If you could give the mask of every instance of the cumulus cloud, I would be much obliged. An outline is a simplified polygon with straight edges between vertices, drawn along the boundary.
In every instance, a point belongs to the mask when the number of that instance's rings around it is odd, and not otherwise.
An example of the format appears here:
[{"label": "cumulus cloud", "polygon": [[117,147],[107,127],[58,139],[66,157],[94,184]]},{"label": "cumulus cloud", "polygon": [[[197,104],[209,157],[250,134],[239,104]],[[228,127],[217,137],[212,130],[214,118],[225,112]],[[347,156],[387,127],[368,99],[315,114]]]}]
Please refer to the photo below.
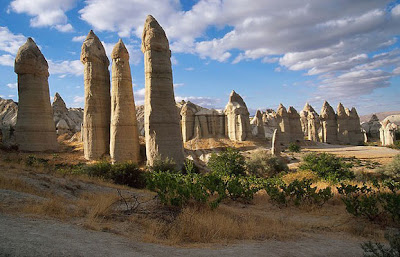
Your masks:
[{"label": "cumulus cloud", "polygon": [[6,55],[0,55],[0,65],[4,66],[8,66],[13,67],[14,65],[14,57],[8,54],[4,54]]},{"label": "cumulus cloud", "polygon": [[13,0],[10,4],[9,9],[17,13],[23,13],[27,14],[32,17],[30,20],[30,27],[52,27],[62,32],[68,32],[73,31],[72,25],[68,23],[66,12],[72,9],[75,5],[77,0],[42,0],[38,1],[24,0]]},{"label": "cumulus cloud", "polygon": [[83,64],[79,61],[81,60],[63,61],[56,61],[48,60],[49,69],[49,73],[52,74],[61,74],[61,78],[64,75],[71,74],[69,75],[79,76],[83,75]]},{"label": "cumulus cloud", "polygon": [[186,101],[190,101],[194,103],[203,107],[210,108],[218,108],[220,103],[221,103],[221,100],[217,98],[198,96],[176,96],[175,98],[176,102],[179,102],[183,100]]},{"label": "cumulus cloud", "polygon": [[83,36],[74,36],[72,39],[73,42],[78,42],[82,43],[86,38],[86,35],[81,35]]},{"label": "cumulus cloud", "polygon": [[17,89],[18,86],[17,83],[8,83],[6,86],[11,89]]},{"label": "cumulus cloud", "polygon": [[10,31],[7,27],[1,27],[0,25],[0,51],[2,51],[15,55],[17,52],[20,46],[24,44],[26,40],[26,37],[20,34],[15,34]]}]

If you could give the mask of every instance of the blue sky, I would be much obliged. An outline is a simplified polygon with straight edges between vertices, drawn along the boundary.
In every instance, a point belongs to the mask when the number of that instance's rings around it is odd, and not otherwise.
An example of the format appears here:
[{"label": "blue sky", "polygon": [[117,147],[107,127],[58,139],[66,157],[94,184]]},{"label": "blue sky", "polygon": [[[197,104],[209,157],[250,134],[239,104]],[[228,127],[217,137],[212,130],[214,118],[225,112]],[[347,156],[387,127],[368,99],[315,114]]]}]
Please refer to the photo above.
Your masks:
[{"label": "blue sky", "polygon": [[121,37],[129,49],[136,104],[142,104],[144,97],[144,77],[143,56],[140,50],[142,28],[147,14],[152,14],[165,30],[171,44],[175,93],[177,101],[185,99],[209,108],[222,108],[226,105],[230,91],[234,90],[243,96],[252,113],[257,109],[276,108],[281,103],[288,107],[292,104],[299,112],[308,100],[318,111],[327,99],[335,109],[340,101],[347,107],[355,106],[360,114],[384,111],[400,110],[400,1],[368,0],[296,0],[254,0],[250,1],[240,0],[118,0],[36,0],[2,0],[0,6],[0,97],[18,100],[16,84],[17,77],[13,70],[14,57],[19,47],[25,42],[27,37],[33,37],[49,63],[50,71],[49,83],[51,96],[59,92],[69,107],[83,107],[83,67],[79,60],[82,41],[92,28],[103,43],[108,54]]}]

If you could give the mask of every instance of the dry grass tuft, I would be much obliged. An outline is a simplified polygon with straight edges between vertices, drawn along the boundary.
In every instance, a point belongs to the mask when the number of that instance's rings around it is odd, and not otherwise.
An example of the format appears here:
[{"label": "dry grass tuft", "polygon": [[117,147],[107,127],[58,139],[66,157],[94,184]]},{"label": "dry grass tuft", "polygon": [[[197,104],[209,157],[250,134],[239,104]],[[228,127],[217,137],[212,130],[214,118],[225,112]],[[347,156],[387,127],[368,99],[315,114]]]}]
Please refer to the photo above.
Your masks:
[{"label": "dry grass tuft", "polygon": [[2,175],[0,175],[0,188],[3,189],[9,190],[26,193],[35,195],[40,196],[46,196],[47,194],[38,190],[37,188],[31,185],[19,178],[13,177],[6,177]]},{"label": "dry grass tuft", "polygon": [[33,203],[24,205],[21,211],[24,213],[34,214],[34,215],[51,217],[54,218],[64,220],[71,217],[76,216],[76,212],[69,203],[66,199],[59,197],[55,197],[38,203]]},{"label": "dry grass tuft", "polygon": [[146,225],[146,232],[144,236],[144,240],[152,242],[158,242],[163,241],[171,244],[184,243],[224,243],[239,240],[261,240],[273,238],[280,240],[291,238],[296,234],[295,227],[282,220],[272,218],[256,214],[227,206],[220,206],[218,209],[214,210],[197,206],[190,206],[183,209],[176,219],[171,222],[158,220],[159,221],[149,221]]}]

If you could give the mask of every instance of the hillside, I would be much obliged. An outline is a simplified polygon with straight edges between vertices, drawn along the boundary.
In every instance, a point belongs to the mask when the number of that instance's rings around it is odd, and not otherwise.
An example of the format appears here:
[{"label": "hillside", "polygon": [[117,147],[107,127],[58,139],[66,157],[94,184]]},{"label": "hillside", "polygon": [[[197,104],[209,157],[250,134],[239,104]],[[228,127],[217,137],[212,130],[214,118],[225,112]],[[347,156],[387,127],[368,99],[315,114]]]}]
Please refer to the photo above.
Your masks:
[{"label": "hillside", "polygon": [[[381,112],[375,113],[380,121],[381,121],[385,118],[390,115],[396,115],[400,114],[400,111],[391,111],[387,112]],[[365,115],[361,115],[360,118],[360,122],[367,122],[369,121],[371,117],[374,113],[372,113]]]}]

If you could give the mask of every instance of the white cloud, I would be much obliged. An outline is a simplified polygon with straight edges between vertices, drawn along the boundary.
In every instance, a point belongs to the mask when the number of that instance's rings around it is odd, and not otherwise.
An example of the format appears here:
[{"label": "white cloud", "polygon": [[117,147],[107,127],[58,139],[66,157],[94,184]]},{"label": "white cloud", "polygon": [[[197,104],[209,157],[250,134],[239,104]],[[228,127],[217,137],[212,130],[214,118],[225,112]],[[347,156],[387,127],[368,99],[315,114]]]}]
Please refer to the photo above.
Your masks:
[{"label": "white cloud", "polygon": [[194,68],[192,67],[188,67],[184,69],[187,71],[194,71]]},{"label": "white cloud", "polygon": [[81,35],[83,36],[76,36],[72,38],[72,41],[75,42],[81,42],[81,43],[85,40],[87,36],[85,35]]},{"label": "white cloud", "polygon": [[4,54],[6,55],[0,55],[0,65],[5,66],[9,66],[13,67],[14,65],[14,57],[8,54]]},{"label": "white cloud", "polygon": [[183,87],[184,85],[184,83],[175,83],[173,84],[174,88]]},{"label": "white cloud", "polygon": [[20,46],[21,46],[25,43],[26,39],[26,37],[20,34],[14,34],[6,27],[1,27],[0,25],[0,51],[2,51],[15,55],[17,52]]},{"label": "white cloud", "polygon": [[74,96],[73,102],[76,104],[80,104],[84,103],[85,99],[84,96]]},{"label": "white cloud", "polygon": [[72,26],[68,23],[68,19],[66,15],[66,12],[72,9],[75,5],[77,0],[42,0],[38,1],[24,0],[13,0],[10,4],[10,9],[17,13],[25,13],[32,17],[30,21],[30,27],[53,27],[58,30],[62,32],[67,32],[72,31]]},{"label": "white cloud", "polygon": [[63,75],[70,74],[75,76],[79,76],[83,75],[83,71],[84,67],[80,60],[66,61],[56,61],[48,60],[49,68],[49,73],[52,74],[59,74]]},{"label": "white cloud", "polygon": [[176,96],[175,98],[176,102],[181,102],[182,100],[186,101],[190,101],[194,103],[203,107],[210,108],[218,108],[218,107],[221,102],[221,100],[217,98],[208,97],[188,96]]},{"label": "white cloud", "polygon": [[11,89],[17,89],[18,86],[17,83],[8,83],[6,86]]}]

